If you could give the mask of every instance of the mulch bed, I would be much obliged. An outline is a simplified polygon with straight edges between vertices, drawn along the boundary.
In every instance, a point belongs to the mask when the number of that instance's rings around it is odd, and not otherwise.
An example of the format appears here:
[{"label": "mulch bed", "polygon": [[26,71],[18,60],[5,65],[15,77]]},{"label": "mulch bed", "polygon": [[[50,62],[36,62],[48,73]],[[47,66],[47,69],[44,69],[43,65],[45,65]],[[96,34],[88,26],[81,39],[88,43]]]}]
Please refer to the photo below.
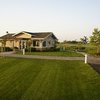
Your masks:
[{"label": "mulch bed", "polygon": [[100,74],[100,64],[90,64],[93,69],[98,73]]}]

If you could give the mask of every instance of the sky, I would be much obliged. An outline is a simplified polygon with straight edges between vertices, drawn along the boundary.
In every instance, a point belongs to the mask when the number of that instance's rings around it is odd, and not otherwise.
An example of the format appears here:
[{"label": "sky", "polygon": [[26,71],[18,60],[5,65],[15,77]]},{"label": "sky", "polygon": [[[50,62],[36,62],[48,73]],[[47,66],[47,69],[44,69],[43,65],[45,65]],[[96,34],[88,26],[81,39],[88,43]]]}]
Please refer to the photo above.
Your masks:
[{"label": "sky", "polygon": [[100,0],[0,0],[0,36],[5,35],[7,30],[10,33],[18,33],[22,31],[37,32],[53,32],[59,40],[59,41],[70,40],[78,40],[82,37],[86,36],[88,37],[92,35],[92,32],[94,28],[100,28]]}]

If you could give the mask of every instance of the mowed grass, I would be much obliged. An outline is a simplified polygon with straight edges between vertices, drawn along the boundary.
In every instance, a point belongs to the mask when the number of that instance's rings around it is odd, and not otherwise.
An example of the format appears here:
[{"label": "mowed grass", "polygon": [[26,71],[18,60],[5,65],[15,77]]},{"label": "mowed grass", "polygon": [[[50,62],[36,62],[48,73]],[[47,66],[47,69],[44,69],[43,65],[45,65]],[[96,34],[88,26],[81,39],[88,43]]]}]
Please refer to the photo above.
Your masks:
[{"label": "mowed grass", "polygon": [[95,72],[89,65],[85,64],[81,61],[63,61],[43,60],[27,59],[11,58],[0,58],[0,100],[99,100],[100,98],[100,75]]},{"label": "mowed grass", "polygon": [[[35,55],[48,56],[58,56],[71,57],[82,57],[84,55],[74,52],[64,51],[66,52],[60,51],[62,52],[59,51],[57,52],[27,52],[24,54],[29,55]],[[19,53],[22,54],[22,52]]]}]

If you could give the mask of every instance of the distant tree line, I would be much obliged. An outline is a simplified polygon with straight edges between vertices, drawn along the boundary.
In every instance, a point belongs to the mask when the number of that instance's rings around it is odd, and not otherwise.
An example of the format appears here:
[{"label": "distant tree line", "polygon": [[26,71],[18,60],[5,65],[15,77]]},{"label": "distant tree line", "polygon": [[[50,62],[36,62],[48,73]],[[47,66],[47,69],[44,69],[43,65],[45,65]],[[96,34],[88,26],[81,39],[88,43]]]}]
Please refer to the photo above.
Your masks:
[{"label": "distant tree line", "polygon": [[[81,38],[80,37],[80,41],[75,40],[69,41],[65,40],[62,42],[60,43],[70,43],[74,44],[81,43],[85,44],[90,43],[96,45],[100,45],[100,30],[98,28],[94,28],[94,29],[91,36],[88,38],[89,37],[85,36]],[[90,41],[89,42],[89,40],[90,40]]]},{"label": "distant tree line", "polygon": [[[84,36],[84,37],[80,38],[80,41],[77,41],[77,40],[67,41],[67,40],[65,40],[62,43],[65,44],[68,46],[67,44],[76,44],[76,45],[74,45],[75,50],[76,49],[76,46],[79,49],[81,48],[81,49],[84,49],[85,50],[86,49],[86,51],[88,50],[90,52],[93,53],[94,52],[94,54],[100,55],[100,30],[98,28],[94,28],[93,32],[92,33],[90,37]],[[87,45],[85,44],[89,44],[90,46]],[[82,43],[83,45],[81,45]],[[84,46],[82,47],[82,46]],[[71,45],[72,46],[72,45]],[[85,45],[86,45],[86,46]],[[77,46],[78,46],[78,47]]]}]

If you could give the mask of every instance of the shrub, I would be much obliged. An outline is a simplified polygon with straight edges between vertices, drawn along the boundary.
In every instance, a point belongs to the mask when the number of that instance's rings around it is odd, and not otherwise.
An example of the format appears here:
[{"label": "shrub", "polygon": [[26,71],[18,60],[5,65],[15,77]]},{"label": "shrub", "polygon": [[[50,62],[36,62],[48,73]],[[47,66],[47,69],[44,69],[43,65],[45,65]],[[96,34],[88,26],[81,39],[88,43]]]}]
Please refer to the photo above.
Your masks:
[{"label": "shrub", "polygon": [[4,52],[9,51],[13,51],[13,49],[9,47],[0,47],[0,52],[6,51]]},{"label": "shrub", "polygon": [[18,47],[14,47],[15,50],[18,50]]},{"label": "shrub", "polygon": [[9,47],[7,47],[6,46],[5,51],[13,51],[13,49]]},{"label": "shrub", "polygon": [[86,52],[86,47],[82,46],[78,46],[77,49],[77,51],[84,52]]},{"label": "shrub", "polygon": [[68,46],[70,47],[66,47],[65,50],[70,51],[75,51],[79,48],[76,46]]},{"label": "shrub", "polygon": [[100,49],[97,49],[97,47],[87,47],[86,50],[87,53],[94,55],[100,55]]}]

